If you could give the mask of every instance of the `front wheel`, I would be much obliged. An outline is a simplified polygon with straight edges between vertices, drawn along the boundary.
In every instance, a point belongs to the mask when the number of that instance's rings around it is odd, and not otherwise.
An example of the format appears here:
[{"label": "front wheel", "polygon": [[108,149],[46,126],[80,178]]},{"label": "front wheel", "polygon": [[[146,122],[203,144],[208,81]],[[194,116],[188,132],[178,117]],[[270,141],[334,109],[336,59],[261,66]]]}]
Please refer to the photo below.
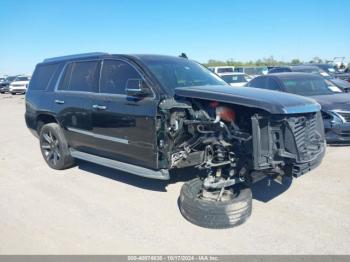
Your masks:
[{"label": "front wheel", "polygon": [[16,93],[15,92],[11,92],[12,95],[16,95]]},{"label": "front wheel", "polygon": [[65,138],[62,130],[57,123],[50,123],[45,125],[41,128],[40,135],[39,140],[40,138],[40,144],[41,152],[46,162],[51,168],[59,170],[65,169],[70,167],[74,165],[74,160],[71,155],[69,149],[67,142]]},{"label": "front wheel", "polygon": [[186,219],[192,223],[202,227],[219,229],[220,228],[228,228],[240,225],[246,221],[250,217],[252,209],[252,193],[250,188],[244,187],[235,190],[233,194],[229,194],[221,201],[217,201],[201,197],[201,193],[203,186],[203,181],[198,178],[185,183],[182,188],[179,199],[179,205],[181,213]]}]

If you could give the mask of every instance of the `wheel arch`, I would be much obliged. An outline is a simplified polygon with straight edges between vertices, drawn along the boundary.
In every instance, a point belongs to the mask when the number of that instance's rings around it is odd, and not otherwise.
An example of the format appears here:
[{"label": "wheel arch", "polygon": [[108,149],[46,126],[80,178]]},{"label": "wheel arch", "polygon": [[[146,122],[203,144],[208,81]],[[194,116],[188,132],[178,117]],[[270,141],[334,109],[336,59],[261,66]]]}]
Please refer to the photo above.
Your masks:
[{"label": "wheel arch", "polygon": [[38,135],[40,134],[40,131],[42,127],[46,124],[51,123],[58,123],[56,117],[49,113],[41,113],[37,115],[36,120],[36,126],[35,128]]}]

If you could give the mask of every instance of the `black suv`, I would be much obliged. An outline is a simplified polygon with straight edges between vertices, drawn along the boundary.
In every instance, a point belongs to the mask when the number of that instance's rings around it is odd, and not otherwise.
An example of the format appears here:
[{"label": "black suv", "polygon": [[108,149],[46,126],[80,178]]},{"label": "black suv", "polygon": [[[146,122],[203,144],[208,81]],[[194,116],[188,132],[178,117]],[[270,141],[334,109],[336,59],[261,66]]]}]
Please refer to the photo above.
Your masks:
[{"label": "black suv", "polygon": [[47,59],[37,65],[30,82],[26,98],[26,110],[25,117],[28,128],[39,138],[42,155],[49,166],[55,169],[64,169],[73,165],[75,158],[89,161],[149,178],[168,180],[170,169],[189,167],[195,167],[207,172],[198,172],[199,177],[184,184],[179,197],[180,212],[191,222],[204,227],[217,228],[230,227],[242,223],[250,216],[252,199],[250,185],[266,176],[279,179],[286,176],[300,176],[318,165],[324,156],[325,148],[323,125],[320,107],[314,100],[291,94],[248,88],[232,88],[216,75],[201,65],[185,58],[154,55],[113,55],[101,53],[95,53]]}]

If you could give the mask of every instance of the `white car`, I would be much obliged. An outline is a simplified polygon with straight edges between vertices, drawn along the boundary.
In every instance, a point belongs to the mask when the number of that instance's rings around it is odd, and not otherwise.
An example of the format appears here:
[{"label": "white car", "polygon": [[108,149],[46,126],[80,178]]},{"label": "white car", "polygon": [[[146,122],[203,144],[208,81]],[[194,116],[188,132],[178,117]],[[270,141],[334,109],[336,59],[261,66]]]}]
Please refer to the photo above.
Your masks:
[{"label": "white car", "polygon": [[208,67],[208,69],[217,74],[229,73],[233,73],[234,71],[234,67],[232,66],[217,66],[215,67]]},{"label": "white car", "polygon": [[243,86],[252,79],[250,76],[244,73],[222,73],[224,74],[219,74],[219,75],[223,80],[229,84],[234,87],[239,87]]},{"label": "white car", "polygon": [[31,77],[25,76],[17,76],[15,80],[9,85],[9,92],[13,95],[18,94],[16,93],[20,93],[22,94],[26,93],[28,84],[29,84],[30,78]]}]

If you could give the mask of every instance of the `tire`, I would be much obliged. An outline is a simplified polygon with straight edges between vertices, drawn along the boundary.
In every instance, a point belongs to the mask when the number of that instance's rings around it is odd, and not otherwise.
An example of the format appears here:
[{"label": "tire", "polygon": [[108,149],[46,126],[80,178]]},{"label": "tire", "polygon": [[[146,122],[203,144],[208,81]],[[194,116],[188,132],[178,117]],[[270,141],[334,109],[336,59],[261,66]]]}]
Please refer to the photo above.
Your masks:
[{"label": "tire", "polygon": [[62,130],[57,123],[50,123],[45,125],[41,128],[40,133],[39,139],[41,152],[47,164],[52,168],[57,170],[61,170],[66,169],[74,165],[74,158],[71,156],[67,142],[65,138]]},{"label": "tire", "polygon": [[243,223],[250,217],[252,209],[252,193],[250,188],[242,188],[236,196],[231,200],[219,202],[220,201],[211,201],[198,198],[198,193],[200,192],[203,182],[197,178],[185,183],[182,187],[179,199],[179,203],[180,211],[185,218],[192,223],[202,227],[218,229],[234,227]]},{"label": "tire", "polygon": [[16,93],[15,92],[11,92],[11,95],[16,95]]}]

